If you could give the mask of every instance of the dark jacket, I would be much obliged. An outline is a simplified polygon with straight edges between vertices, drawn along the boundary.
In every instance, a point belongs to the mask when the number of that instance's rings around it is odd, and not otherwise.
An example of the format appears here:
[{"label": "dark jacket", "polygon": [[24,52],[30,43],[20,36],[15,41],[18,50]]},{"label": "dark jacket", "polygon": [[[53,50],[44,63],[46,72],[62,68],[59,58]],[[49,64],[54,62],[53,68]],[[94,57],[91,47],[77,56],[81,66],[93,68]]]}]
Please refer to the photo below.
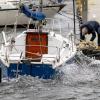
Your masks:
[{"label": "dark jacket", "polygon": [[82,35],[82,28],[87,27],[88,31],[88,34],[92,34],[92,36],[90,40],[91,41],[93,41],[96,37],[96,31],[99,35],[100,33],[98,30],[100,27],[99,23],[96,21],[89,21],[85,23],[86,24],[81,25],[80,30],[80,39],[83,40],[86,38],[84,37],[86,36]]}]

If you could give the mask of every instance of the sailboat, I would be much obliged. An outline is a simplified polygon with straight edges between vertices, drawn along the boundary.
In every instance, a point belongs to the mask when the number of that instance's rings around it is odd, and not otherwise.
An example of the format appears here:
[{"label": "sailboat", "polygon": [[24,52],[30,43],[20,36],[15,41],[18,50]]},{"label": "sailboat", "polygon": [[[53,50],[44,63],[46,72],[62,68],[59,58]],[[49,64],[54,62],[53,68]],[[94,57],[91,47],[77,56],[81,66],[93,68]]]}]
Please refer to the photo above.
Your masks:
[{"label": "sailboat", "polygon": [[[59,68],[63,66],[65,63],[69,63],[73,59],[77,52],[76,47],[72,33],[67,37],[63,37],[63,35],[61,35],[61,27],[59,27],[60,31],[54,31],[53,28],[55,23],[54,23],[56,19],[50,19],[51,20],[53,20],[51,26],[49,26],[49,29],[43,28],[42,23],[42,22],[44,19],[48,20],[49,20],[49,18],[47,19],[43,12],[37,13],[31,12],[30,9],[26,8],[28,7],[24,5],[22,5],[22,11],[26,16],[31,18],[32,19],[38,20],[39,23],[37,23],[36,28],[32,29],[29,28],[27,29],[22,32],[14,37],[12,37],[8,40],[6,37],[6,34],[3,30],[2,33],[3,41],[4,41],[1,46],[0,53],[0,61],[2,74],[5,68],[6,74],[7,75],[3,75],[9,78],[18,78],[19,75],[28,75],[45,79],[55,78],[54,77],[57,72],[59,72]],[[15,29],[16,31],[16,26]],[[29,25],[27,26],[29,27]],[[31,15],[33,16],[30,16]]]},{"label": "sailboat", "polygon": [[[20,5],[23,3],[23,4],[27,4],[27,5],[31,10],[36,11],[38,10],[39,6],[39,0],[31,0],[29,1],[33,1],[31,2],[28,1],[30,0],[25,0],[22,2],[21,0],[3,0],[1,1],[0,2],[0,26],[4,26],[6,25],[10,26],[15,24],[13,23],[16,23],[16,17],[17,19],[17,25],[21,25],[28,24],[29,20],[29,18],[24,15],[24,14],[20,12]],[[51,18],[57,13],[60,11],[61,11],[61,9],[65,7],[65,4],[63,3],[55,2],[51,2],[48,0],[47,1],[45,5],[43,2],[42,6],[42,10],[43,8],[42,13],[43,11],[46,15],[48,19],[48,17]],[[34,21],[31,21],[31,23],[34,23]]]}]

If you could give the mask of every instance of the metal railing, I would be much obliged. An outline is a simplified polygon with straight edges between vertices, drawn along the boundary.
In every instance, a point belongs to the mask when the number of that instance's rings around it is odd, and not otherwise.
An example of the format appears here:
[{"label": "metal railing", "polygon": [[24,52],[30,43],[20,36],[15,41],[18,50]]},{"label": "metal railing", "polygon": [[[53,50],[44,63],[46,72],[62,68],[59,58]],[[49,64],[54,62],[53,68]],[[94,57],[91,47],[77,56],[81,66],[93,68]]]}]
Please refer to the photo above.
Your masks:
[{"label": "metal railing", "polygon": [[[7,54],[8,57],[13,57],[11,58],[16,57],[14,58],[19,57],[20,59],[20,55],[18,55],[16,54],[21,54],[21,59],[22,58],[25,59],[29,59],[34,60],[42,58],[43,55],[42,48],[47,48],[48,50],[46,51],[48,52],[43,54],[48,54],[48,56],[43,57],[46,58],[53,58],[57,57],[55,58],[60,59],[60,48],[55,46],[51,46],[39,45],[13,45],[15,46],[11,49],[13,50],[10,49],[11,48],[10,45],[8,46],[4,46],[6,49],[5,53],[6,51],[5,56]],[[40,50],[36,52],[26,51],[26,48],[28,47],[32,48],[30,47],[39,47]],[[31,59],[33,58],[30,58],[26,57],[26,53],[33,55],[36,55],[38,57]],[[52,52],[49,52],[50,47],[52,51],[53,50],[55,50],[51,53]],[[13,54],[14,54],[16,55],[12,55]],[[56,56],[51,56],[54,55]],[[8,50],[12,50],[10,51]]]}]

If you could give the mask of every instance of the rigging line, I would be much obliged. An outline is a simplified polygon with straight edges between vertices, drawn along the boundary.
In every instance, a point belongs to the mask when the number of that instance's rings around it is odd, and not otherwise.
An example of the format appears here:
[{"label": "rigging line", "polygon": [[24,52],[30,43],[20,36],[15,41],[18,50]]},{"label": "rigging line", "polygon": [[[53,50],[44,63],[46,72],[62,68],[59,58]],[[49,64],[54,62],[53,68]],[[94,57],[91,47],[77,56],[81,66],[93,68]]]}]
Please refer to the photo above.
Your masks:
[{"label": "rigging line", "polygon": [[17,11],[16,16],[14,26],[14,32],[16,37],[17,35],[16,30],[17,32],[16,28],[17,29],[18,17],[20,13],[20,6],[22,1],[20,0],[19,0],[18,5],[18,13]]},{"label": "rigging line", "polygon": [[[65,11],[59,11],[66,14],[73,15],[73,13],[69,12],[66,13]],[[74,15],[77,16],[77,14]]]},{"label": "rigging line", "polygon": [[[39,46],[40,44],[39,48],[40,46],[40,52],[42,56],[42,39],[40,38],[42,38],[40,34],[41,34],[43,33],[39,31],[38,34],[39,38],[38,36],[39,40]],[[40,23],[39,22],[39,24],[40,24]]]},{"label": "rigging line", "polygon": [[[42,26],[40,25],[42,25],[42,21],[39,21],[38,27],[39,31],[38,33],[39,35],[39,39],[40,43],[39,41],[40,45],[39,48],[40,46],[40,52],[42,56],[42,41],[40,33],[41,35],[42,33],[42,29],[41,31]],[[44,1],[40,0],[39,4],[40,3],[39,9],[41,13],[42,12],[42,8],[43,2]]]},{"label": "rigging line", "polygon": [[60,11],[67,14],[71,14],[72,16],[72,12]]},{"label": "rigging line", "polygon": [[[63,13],[58,12],[58,14],[68,18],[72,20],[74,19],[72,18],[67,16],[62,14]],[[75,20],[78,22],[76,18]]]}]

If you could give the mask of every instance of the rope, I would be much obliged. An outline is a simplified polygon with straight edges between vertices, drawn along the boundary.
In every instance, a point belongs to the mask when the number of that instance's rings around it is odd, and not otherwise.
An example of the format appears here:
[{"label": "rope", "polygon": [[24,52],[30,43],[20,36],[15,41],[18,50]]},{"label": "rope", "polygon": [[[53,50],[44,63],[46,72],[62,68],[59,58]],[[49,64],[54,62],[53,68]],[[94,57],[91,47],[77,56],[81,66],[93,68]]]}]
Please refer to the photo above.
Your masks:
[{"label": "rope", "polygon": [[88,42],[83,41],[82,43],[81,41],[77,47],[78,50],[96,50],[97,48],[96,44],[94,42],[86,41]]}]

